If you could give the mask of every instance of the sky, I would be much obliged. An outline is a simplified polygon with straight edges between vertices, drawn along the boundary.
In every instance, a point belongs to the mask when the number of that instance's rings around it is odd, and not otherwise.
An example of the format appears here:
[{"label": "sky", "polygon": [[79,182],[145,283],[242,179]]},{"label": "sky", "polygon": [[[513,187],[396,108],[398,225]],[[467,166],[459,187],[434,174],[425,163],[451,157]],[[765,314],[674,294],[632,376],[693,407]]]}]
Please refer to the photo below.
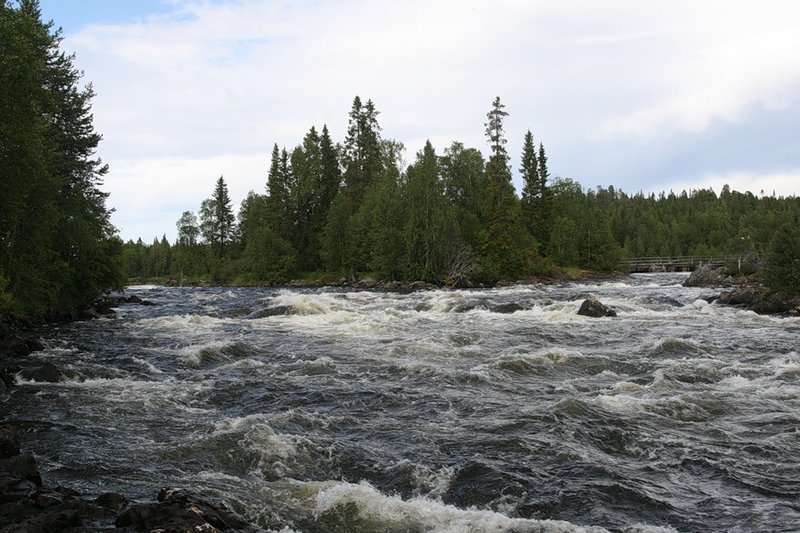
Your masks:
[{"label": "sky", "polygon": [[237,206],[250,190],[264,193],[272,144],[292,150],[312,126],[327,125],[334,140],[343,141],[354,96],[375,101],[383,136],[403,142],[408,165],[429,138],[440,155],[454,140],[488,153],[483,124],[494,97],[499,96],[509,114],[504,124],[515,184],[520,189],[518,170],[523,137],[528,128],[546,148],[551,175],[575,180],[586,188],[611,185],[629,193],[731,188],[756,193],[800,196],[800,1],[593,0],[391,1],[361,0],[41,0],[43,18],[63,28],[63,49],[76,55],[75,63],[96,91],[93,107],[95,129],[104,136],[97,154],[111,167],[104,184],[113,221],[124,240],[176,235],[175,223],[184,210],[197,211],[222,174]]}]

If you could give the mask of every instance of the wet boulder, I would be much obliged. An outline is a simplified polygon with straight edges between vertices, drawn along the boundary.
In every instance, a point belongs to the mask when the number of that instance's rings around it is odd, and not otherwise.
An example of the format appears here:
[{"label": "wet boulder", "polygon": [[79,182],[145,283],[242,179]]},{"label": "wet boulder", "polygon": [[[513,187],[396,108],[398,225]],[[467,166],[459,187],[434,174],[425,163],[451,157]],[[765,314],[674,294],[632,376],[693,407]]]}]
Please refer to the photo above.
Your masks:
[{"label": "wet boulder", "polygon": [[104,493],[97,497],[94,501],[95,504],[103,508],[113,512],[120,512],[128,505],[129,501],[125,496],[118,493],[108,492],[110,493]]},{"label": "wet boulder", "polygon": [[33,381],[43,383],[56,383],[62,380],[63,374],[61,370],[56,366],[49,362],[45,362],[40,365],[23,369],[19,374],[21,378],[27,381]]},{"label": "wet boulder", "polygon": [[710,287],[731,286],[734,281],[731,277],[726,274],[724,267],[715,268],[708,263],[699,267],[693,271],[688,278],[684,281],[683,286],[688,287]]},{"label": "wet boulder", "polygon": [[767,290],[762,287],[754,286],[742,286],[731,290],[722,292],[719,297],[718,303],[728,305],[737,305],[750,306],[763,297]]},{"label": "wet boulder", "polygon": [[772,293],[765,293],[754,302],[752,306],[753,311],[762,314],[788,314],[796,316],[800,314],[800,295],[786,293],[784,292],[776,292]]},{"label": "wet boulder", "polygon": [[6,472],[15,476],[18,476],[32,482],[37,486],[42,486],[42,480],[38,470],[36,461],[31,452],[26,452],[0,460],[0,472]]},{"label": "wet boulder", "polygon": [[4,354],[16,358],[21,358],[35,351],[39,351],[44,349],[43,345],[35,336],[26,334],[15,333],[11,333],[0,339],[0,355]]},{"label": "wet boulder", "polygon": [[257,310],[247,315],[247,318],[254,319],[269,318],[267,317],[277,316],[292,315],[297,314],[296,309],[290,305],[279,305],[258,310]]},{"label": "wet boulder", "polygon": [[182,490],[162,489],[158,496],[158,503],[152,503],[133,505],[118,516],[115,523],[118,528],[131,528],[137,531],[150,531],[154,530],[171,531],[240,531],[254,532],[261,531],[245,521],[223,504],[214,502],[202,495]]},{"label": "wet boulder", "polygon": [[23,477],[6,471],[0,470],[0,503],[7,503],[33,497],[37,492],[38,488],[35,483]]},{"label": "wet boulder", "polygon": [[4,459],[19,455],[20,451],[20,443],[18,435],[14,427],[8,425],[0,426],[0,459]]},{"label": "wet boulder", "polygon": [[590,297],[583,302],[578,311],[578,315],[593,317],[597,318],[606,317],[616,317],[617,315],[615,311],[601,302],[597,299],[593,297]]}]

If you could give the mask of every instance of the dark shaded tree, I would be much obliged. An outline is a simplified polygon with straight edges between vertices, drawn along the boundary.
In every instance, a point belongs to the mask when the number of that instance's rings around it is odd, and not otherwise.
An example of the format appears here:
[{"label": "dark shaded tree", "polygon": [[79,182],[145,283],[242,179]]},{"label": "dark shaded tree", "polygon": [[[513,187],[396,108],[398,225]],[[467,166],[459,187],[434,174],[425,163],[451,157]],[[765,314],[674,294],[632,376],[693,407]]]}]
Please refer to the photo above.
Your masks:
[{"label": "dark shaded tree", "polygon": [[101,138],[93,129],[91,103],[94,94],[91,85],[82,86],[80,72],[73,67],[74,57],[59,50],[61,35],[42,20],[38,0],[23,0],[14,8],[7,2],[0,3],[0,175],[2,179],[0,198],[0,276],[19,309],[31,312],[59,309],[72,309],[88,305],[106,290],[122,287],[123,277],[120,261],[122,244],[110,222],[110,212],[106,205],[107,194],[99,190],[108,167],[94,154]]}]

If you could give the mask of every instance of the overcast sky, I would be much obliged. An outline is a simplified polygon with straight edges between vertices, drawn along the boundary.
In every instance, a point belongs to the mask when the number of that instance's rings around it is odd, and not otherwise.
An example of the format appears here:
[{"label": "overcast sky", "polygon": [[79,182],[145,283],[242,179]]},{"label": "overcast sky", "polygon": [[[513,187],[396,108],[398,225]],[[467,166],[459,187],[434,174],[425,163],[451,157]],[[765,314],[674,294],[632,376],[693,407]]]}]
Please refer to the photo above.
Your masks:
[{"label": "overcast sky", "polygon": [[95,127],[104,137],[98,154],[112,167],[105,181],[114,221],[124,239],[174,237],[176,220],[184,210],[196,211],[223,174],[237,206],[250,189],[263,193],[272,143],[292,149],[312,125],[327,124],[335,140],[343,140],[353,96],[375,101],[384,136],[404,142],[408,163],[430,138],[439,153],[455,139],[485,152],[484,119],[494,97],[499,95],[509,113],[505,127],[516,176],[523,135],[529,127],[548,152],[551,174],[574,179],[586,187],[613,185],[631,193],[711,187],[718,193],[725,182],[736,190],[800,196],[800,1],[570,1],[496,0],[489,1],[249,0],[41,0],[43,16],[64,29],[63,49],[76,53],[76,63],[97,91],[94,106]]}]

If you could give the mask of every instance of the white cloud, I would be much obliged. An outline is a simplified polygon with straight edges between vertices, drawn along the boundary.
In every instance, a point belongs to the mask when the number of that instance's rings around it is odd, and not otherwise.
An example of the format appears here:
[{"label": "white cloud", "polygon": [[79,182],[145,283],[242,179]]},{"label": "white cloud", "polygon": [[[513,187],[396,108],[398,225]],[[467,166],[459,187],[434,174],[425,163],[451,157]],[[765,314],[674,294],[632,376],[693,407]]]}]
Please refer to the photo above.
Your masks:
[{"label": "white cloud", "polygon": [[[65,39],[65,49],[77,51],[77,62],[96,89],[95,126],[105,137],[100,154],[112,165],[107,184],[125,238],[135,237],[149,227],[145,207],[160,212],[175,208],[174,214],[162,223],[169,234],[180,211],[196,208],[218,175],[249,181],[240,189],[261,188],[272,143],[294,147],[311,125],[327,123],[335,139],[343,139],[349,107],[355,94],[376,101],[385,135],[405,142],[409,161],[429,137],[440,151],[453,139],[483,149],[483,124],[491,99],[500,94],[511,114],[506,124],[515,168],[523,134],[528,127],[551,150],[551,171],[561,175],[598,140],[623,152],[638,150],[641,142],[666,142],[675,134],[705,131],[711,123],[742,123],[760,109],[779,110],[800,102],[800,36],[793,23],[800,18],[800,3],[773,0],[755,4],[741,1],[582,1],[563,3],[518,0],[370,2],[366,0],[202,2],[175,0],[176,14],[149,17],[127,25],[89,26]],[[607,183],[608,168],[603,175],[572,177]],[[208,179],[208,187],[193,186],[193,180]],[[797,161],[775,164],[795,168]],[[140,177],[139,186],[127,183]]]},{"label": "white cloud", "polygon": [[117,162],[114,173],[110,174],[106,180],[107,189],[114,191],[112,203],[116,210],[112,218],[125,239],[134,239],[140,236],[145,240],[165,234],[172,240],[176,234],[175,223],[182,212],[188,210],[197,213],[203,199],[210,197],[218,178],[223,175],[236,211],[250,190],[264,194],[269,158],[263,154],[221,154],[210,157],[152,158]]}]

